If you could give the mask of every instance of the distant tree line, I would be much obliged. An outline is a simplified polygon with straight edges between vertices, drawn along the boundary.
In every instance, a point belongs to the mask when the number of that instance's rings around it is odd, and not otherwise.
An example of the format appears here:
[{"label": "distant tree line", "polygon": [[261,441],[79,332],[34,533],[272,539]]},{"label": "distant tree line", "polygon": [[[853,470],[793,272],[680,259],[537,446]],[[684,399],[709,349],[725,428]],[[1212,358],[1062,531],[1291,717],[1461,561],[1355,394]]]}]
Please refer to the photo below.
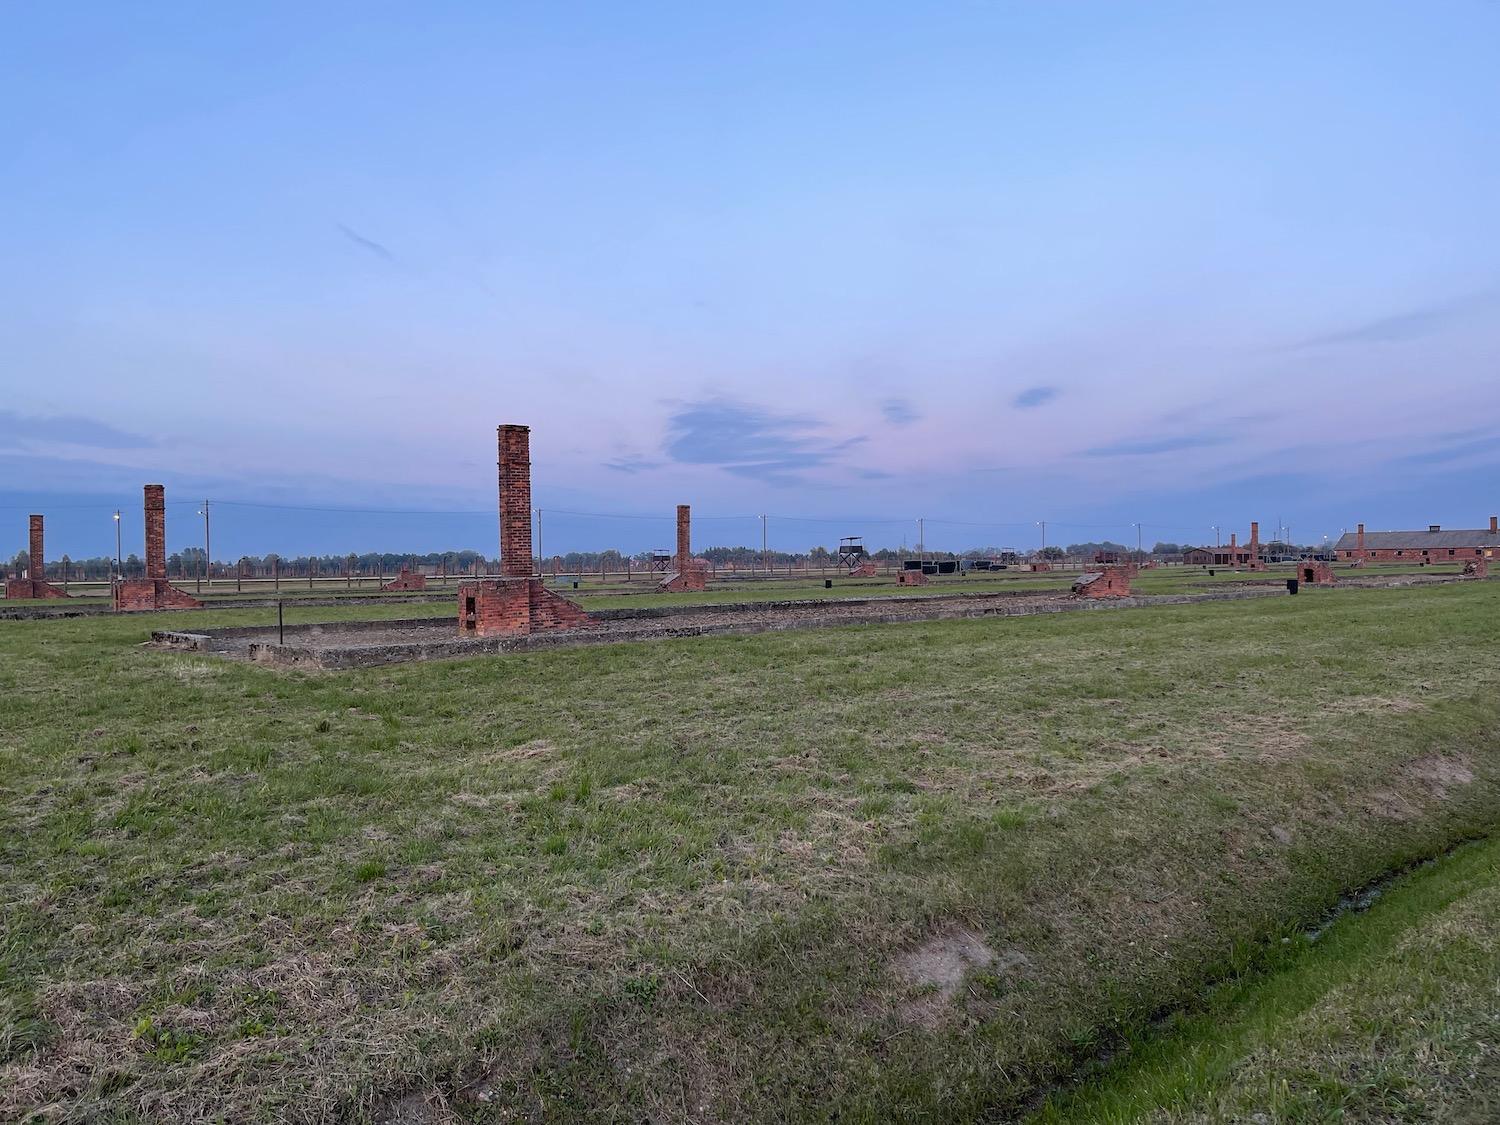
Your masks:
[{"label": "distant tree line", "polygon": [[[496,562],[468,549],[419,553],[381,552],[285,556],[274,553],[213,561],[214,576],[243,574],[246,578],[340,576],[368,577],[394,574],[404,567],[458,575],[489,572]],[[1034,555],[1056,561],[1071,558],[1090,560],[1099,552],[1114,552],[1125,558],[1136,556],[1135,548],[1109,540],[1052,545],[1035,552],[995,546],[975,547],[959,553],[884,547],[868,551],[868,559],[882,565],[921,555],[931,560],[1018,559]],[[628,556],[614,549],[549,555],[538,560],[545,571],[556,567],[567,572],[648,570],[655,552],[643,551]],[[101,556],[75,560],[65,555],[46,564],[47,581],[107,581],[116,571],[115,557]],[[694,553],[719,569],[751,570],[764,566],[768,555],[752,546],[712,546]],[[838,553],[820,545],[803,552],[769,551],[769,560],[775,568],[833,565]],[[191,546],[171,553],[167,559],[168,577],[187,580],[205,574],[203,548]],[[1309,555],[1323,549],[1316,545],[1299,545],[1273,540],[1262,545],[1262,553],[1268,557]],[[28,553],[22,549],[0,567],[3,576],[16,577],[31,571]],[[1157,541],[1146,554],[1166,558],[1178,556],[1194,545]],[[145,575],[145,561],[133,552],[121,560],[121,572],[127,579]]]}]

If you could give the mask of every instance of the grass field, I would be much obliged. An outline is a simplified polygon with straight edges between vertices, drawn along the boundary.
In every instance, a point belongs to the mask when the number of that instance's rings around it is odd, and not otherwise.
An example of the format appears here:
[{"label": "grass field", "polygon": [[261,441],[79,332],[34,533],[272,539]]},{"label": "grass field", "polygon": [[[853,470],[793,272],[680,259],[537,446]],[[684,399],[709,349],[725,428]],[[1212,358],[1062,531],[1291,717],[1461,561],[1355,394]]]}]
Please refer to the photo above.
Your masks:
[{"label": "grass field", "polygon": [[1459,1125],[1487,1125],[1500,1120],[1500,1047],[1494,1043],[1500,1018],[1500,839],[1462,846],[1455,854],[1390,883],[1366,915],[1348,914],[1322,932],[1292,939],[1265,973],[1225,983],[1212,990],[1198,1009],[1175,1023],[1168,1034],[1139,1039],[1118,1063],[1072,1095],[1055,1099],[1038,1116],[1036,1125],[1212,1125],[1232,1121],[1373,1123],[1396,1121],[1443,1121]]},{"label": "grass field", "polygon": [[[601,647],[337,673],[287,673],[136,647],[166,616],[0,623],[0,1118],[81,1121],[389,1119],[398,1108],[412,1120],[981,1120],[1019,1112],[1075,1066],[1144,1036],[1160,1013],[1200,1002],[1206,983],[1280,964],[1282,944],[1354,886],[1494,829],[1500,780],[1500,582],[1050,616],[854,628]],[[305,621],[427,608],[371,606],[287,611]],[[264,624],[266,610],[215,610],[194,623]]]}]

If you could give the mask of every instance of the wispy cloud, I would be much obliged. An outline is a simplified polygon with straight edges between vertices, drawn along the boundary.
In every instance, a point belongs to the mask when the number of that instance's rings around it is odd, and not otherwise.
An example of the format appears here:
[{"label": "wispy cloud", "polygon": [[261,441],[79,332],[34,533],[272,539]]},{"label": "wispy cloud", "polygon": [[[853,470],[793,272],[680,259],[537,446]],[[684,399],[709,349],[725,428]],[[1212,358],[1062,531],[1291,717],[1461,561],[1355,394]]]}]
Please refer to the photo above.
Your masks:
[{"label": "wispy cloud", "polygon": [[367,238],[343,224],[336,221],[335,225],[340,232],[357,245],[361,246],[390,264],[397,264],[395,256],[388,248],[377,242]]},{"label": "wispy cloud", "polygon": [[1435,334],[1469,313],[1496,302],[1494,293],[1460,298],[1446,302],[1376,319],[1353,328],[1315,337],[1288,346],[1285,350],[1300,350],[1350,344],[1379,344],[1403,342]]},{"label": "wispy cloud", "polygon": [[1484,462],[1493,462],[1500,459],[1500,435],[1491,434],[1485,437],[1459,442],[1438,440],[1433,441],[1429,448],[1417,453],[1405,454],[1392,458],[1392,463],[1421,465],[1437,462],[1446,462],[1464,460],[1472,457]]},{"label": "wispy cloud", "polygon": [[901,398],[890,398],[881,403],[882,414],[888,422],[897,427],[905,427],[917,421],[921,416],[914,406],[909,400]]},{"label": "wispy cloud", "polygon": [[1060,388],[1053,386],[1036,386],[1025,390],[1016,395],[1012,402],[1013,407],[1020,409],[1032,409],[1043,405],[1057,398],[1061,392]]},{"label": "wispy cloud", "polygon": [[670,417],[666,452],[673,461],[686,464],[717,466],[735,475],[778,485],[799,484],[808,470],[829,465],[865,440],[863,436],[836,442],[823,437],[824,423],[808,416],[779,414],[729,399],[718,398],[687,404]]},{"label": "wispy cloud", "polygon": [[603,463],[603,467],[619,472],[631,474],[654,469],[661,467],[662,462],[638,456],[622,456]]},{"label": "wispy cloud", "polygon": [[63,444],[110,450],[145,449],[154,447],[156,443],[146,437],[120,430],[97,420],[76,416],[29,417],[10,411],[0,410],[0,448],[20,449],[42,444]]},{"label": "wispy cloud", "polygon": [[1227,439],[1221,435],[1180,435],[1170,437],[1124,440],[1083,451],[1083,456],[1094,457],[1121,457],[1150,456],[1224,444]]}]

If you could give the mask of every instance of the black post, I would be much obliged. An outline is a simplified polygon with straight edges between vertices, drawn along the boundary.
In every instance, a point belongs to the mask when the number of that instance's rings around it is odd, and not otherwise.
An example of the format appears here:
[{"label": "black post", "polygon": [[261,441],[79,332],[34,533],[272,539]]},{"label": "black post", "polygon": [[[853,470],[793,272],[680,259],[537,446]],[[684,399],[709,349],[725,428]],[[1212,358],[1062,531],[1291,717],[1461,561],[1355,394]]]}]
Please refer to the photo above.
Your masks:
[{"label": "black post", "polygon": [[284,631],[283,604],[279,599],[277,603],[278,615],[278,643],[284,646]]}]

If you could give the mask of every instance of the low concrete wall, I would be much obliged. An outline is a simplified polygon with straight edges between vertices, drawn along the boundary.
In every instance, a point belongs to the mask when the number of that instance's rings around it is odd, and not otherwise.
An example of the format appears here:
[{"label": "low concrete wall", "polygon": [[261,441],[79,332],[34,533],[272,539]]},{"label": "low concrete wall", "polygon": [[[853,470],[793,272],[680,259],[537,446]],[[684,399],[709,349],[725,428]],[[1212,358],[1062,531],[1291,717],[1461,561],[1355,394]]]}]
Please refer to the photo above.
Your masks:
[{"label": "low concrete wall", "polygon": [[[856,616],[811,612],[827,606],[827,600],[769,604],[790,611],[757,620],[737,619],[727,612],[721,622],[615,630],[567,632],[504,638],[500,637],[404,642],[384,645],[319,647],[314,645],[254,642],[248,647],[251,661],[283,667],[358,668],[405,662],[460,658],[506,652],[525,652],[579,646],[692,637],[738,635],[800,629],[1033,615],[1287,596],[1285,588],[1241,590],[1207,594],[1142,596],[1107,600],[1058,598],[1054,601],[1026,605],[1008,604],[999,599],[977,607],[952,604],[954,597],[910,599],[854,599],[859,604],[885,611]],[[668,619],[676,614],[657,614],[647,609],[616,620]]]}]

